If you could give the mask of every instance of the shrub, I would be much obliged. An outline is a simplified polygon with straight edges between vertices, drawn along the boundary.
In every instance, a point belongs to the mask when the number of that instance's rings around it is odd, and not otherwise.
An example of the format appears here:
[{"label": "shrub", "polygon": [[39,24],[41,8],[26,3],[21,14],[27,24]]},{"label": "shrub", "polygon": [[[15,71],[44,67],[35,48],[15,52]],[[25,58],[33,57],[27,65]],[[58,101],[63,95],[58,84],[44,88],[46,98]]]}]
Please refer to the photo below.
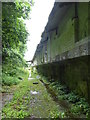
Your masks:
[{"label": "shrub", "polygon": [[16,77],[11,77],[11,76],[4,73],[2,75],[2,85],[6,85],[9,86],[18,84],[20,82],[18,78]]}]

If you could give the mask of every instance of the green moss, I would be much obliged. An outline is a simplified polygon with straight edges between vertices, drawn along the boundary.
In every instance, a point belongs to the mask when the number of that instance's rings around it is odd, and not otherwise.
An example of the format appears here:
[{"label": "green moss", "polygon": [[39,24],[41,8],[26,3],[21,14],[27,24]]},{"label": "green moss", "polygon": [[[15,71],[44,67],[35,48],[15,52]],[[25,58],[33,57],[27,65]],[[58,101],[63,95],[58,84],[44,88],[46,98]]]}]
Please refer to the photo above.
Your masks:
[{"label": "green moss", "polygon": [[88,92],[87,87],[87,83],[88,69],[87,58],[84,59],[84,60],[81,58],[77,58],[79,59],[72,60],[72,62],[71,63],[67,63],[67,65],[65,69],[65,78],[66,80],[67,78],[66,83],[69,87],[71,89],[75,90],[76,91],[81,95],[85,96],[87,99],[88,95],[87,96]]},{"label": "green moss", "polygon": [[[54,59],[56,55],[60,55],[60,54],[73,49],[75,46],[77,42],[82,41],[83,44],[83,40],[87,37],[88,37],[88,31],[89,33],[88,28],[89,24],[88,26],[89,21],[88,14],[89,16],[88,9],[88,1],[87,3],[81,2],[83,3],[78,3],[77,8],[78,8],[77,11],[78,17],[76,20],[75,15],[75,6],[73,3],[71,6],[66,12],[60,21],[58,25],[58,34],[56,35],[54,30],[50,35],[50,41],[48,41],[47,46],[47,57],[50,62],[50,58],[53,59]],[[39,55],[37,55],[38,63],[40,63],[41,57],[43,60],[45,53],[45,49],[44,47],[46,46],[43,46],[43,48],[40,53],[40,57]]]},{"label": "green moss", "polygon": [[79,39],[81,40],[86,37],[88,37],[88,13],[89,15],[88,10],[88,2],[83,3],[83,2],[79,3],[78,4],[78,9],[79,23]]}]

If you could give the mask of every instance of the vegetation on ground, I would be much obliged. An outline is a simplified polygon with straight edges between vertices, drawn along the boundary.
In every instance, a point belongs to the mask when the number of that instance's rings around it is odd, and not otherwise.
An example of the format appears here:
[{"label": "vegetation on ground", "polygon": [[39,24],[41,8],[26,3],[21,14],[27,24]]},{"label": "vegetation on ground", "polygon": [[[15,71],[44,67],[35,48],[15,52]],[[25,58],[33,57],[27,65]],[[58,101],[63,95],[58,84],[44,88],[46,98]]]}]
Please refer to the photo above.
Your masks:
[{"label": "vegetation on ground", "polygon": [[[2,84],[2,88],[0,88],[0,92],[6,93],[11,92],[9,93],[13,92],[12,93],[16,90],[17,90],[17,97],[12,99],[14,99],[15,100],[11,104],[15,105],[15,103],[18,99],[18,97],[22,97],[19,95],[24,94],[25,91],[22,90],[23,93],[18,94],[18,89],[16,85],[18,84],[19,85],[23,83],[23,81],[27,78],[25,78],[27,75],[28,74],[26,70],[25,69],[27,66],[27,64],[25,60],[24,59],[24,55],[27,48],[26,46],[27,42],[27,38],[29,34],[26,28],[26,26],[24,22],[25,19],[29,19],[29,15],[31,10],[31,6],[33,5],[33,0],[27,1],[28,2],[24,2],[21,0],[16,0],[13,2],[3,2],[2,5],[2,80],[0,80],[0,84]],[[25,113],[26,114],[23,110],[23,109],[19,112],[14,111],[11,107],[8,106],[7,108],[5,105],[4,110],[6,110],[4,116],[7,116],[7,118],[12,115],[15,116],[19,116]],[[22,104],[22,103],[23,102],[19,103]],[[20,82],[21,80],[22,82]],[[20,90],[19,91],[20,93]],[[19,115],[16,115],[17,114]]]},{"label": "vegetation on ground", "polygon": [[3,2],[2,5],[2,82],[1,80],[3,86],[6,85],[10,86],[11,85],[18,84],[20,81],[20,79],[24,79],[19,75],[24,73],[23,68],[27,66],[25,59],[24,61],[24,56],[26,49],[27,38],[29,34],[26,28],[24,21],[25,19],[29,19],[29,15],[31,10],[31,6],[33,5],[33,1],[31,0],[28,2],[22,2],[22,0],[16,0],[13,2]]},{"label": "vegetation on ground", "polygon": [[[23,70],[25,71],[25,73],[23,77],[24,78],[22,82],[21,82],[17,85],[14,86],[15,88],[14,93],[13,91],[14,96],[13,94],[13,99],[6,104],[2,110],[2,118],[13,118],[11,117],[15,118],[20,117],[18,118],[23,118],[23,116],[27,116],[29,111],[27,112],[25,112],[25,111],[28,106],[26,105],[28,101],[22,97],[26,97],[24,96],[25,94],[27,98],[28,96],[29,97],[28,93],[27,95],[28,89],[27,85],[28,87],[27,80],[29,74],[27,70]],[[9,92],[11,91],[12,92],[13,87],[12,88],[8,88],[10,89]]]},{"label": "vegetation on ground", "polygon": [[[37,75],[35,74],[36,75],[32,77],[35,79],[31,80],[28,80],[28,71],[26,77],[22,82],[21,82],[17,85],[15,85],[16,90],[15,90],[13,94],[13,98],[10,102],[9,100],[8,103],[3,107],[2,112],[2,118],[31,118],[33,116],[36,118],[47,118],[52,117],[52,113],[58,112],[57,113],[60,111],[58,104],[54,101],[53,100],[50,95],[47,91],[44,85],[35,77]],[[31,94],[31,91],[35,91],[39,93],[36,95]],[[37,85],[32,83],[34,83],[37,82],[39,83]]]},{"label": "vegetation on ground", "polygon": [[[32,118],[32,116],[38,118],[46,118],[44,117],[51,118],[70,118],[70,115],[73,115],[74,117],[78,116],[83,118],[82,114],[85,116],[83,117],[87,117],[88,112],[89,110],[89,106],[85,99],[75,94],[74,93],[67,90],[66,86],[65,86],[61,84],[57,81],[58,82],[49,82],[45,77],[39,76],[37,72],[33,73],[32,74],[32,80],[28,80],[29,73],[26,69],[25,71],[25,75],[21,74],[23,76],[24,80],[17,85],[13,86],[11,89],[11,86],[8,91],[13,91],[14,88],[13,87],[15,87],[15,89],[13,93],[13,99],[6,104],[2,110],[2,118]],[[68,110],[63,107],[56,102],[58,101],[54,101],[51,94],[50,94],[44,85],[44,84],[41,83],[41,78],[49,87],[49,88],[55,92],[56,96],[61,103],[62,105],[62,101],[60,100],[64,100],[67,101],[70,106],[70,109]],[[33,95],[32,96],[31,91],[33,92],[34,91],[38,92],[38,95]],[[33,84],[33,83],[37,82],[39,84]],[[44,112],[43,110],[44,108]]]},{"label": "vegetation on ground", "polygon": [[[66,86],[61,83],[59,82],[61,81],[54,81],[50,80],[50,81],[46,78],[42,76],[40,79],[42,79],[45,83],[46,84],[48,85],[49,89],[50,89],[56,94],[57,98],[59,101],[63,100],[67,102],[67,104],[71,105],[68,107],[70,107],[69,112],[76,116],[77,117],[81,117],[83,116],[87,118],[89,113],[90,113],[90,107],[87,101],[84,97],[77,95],[79,94],[74,93],[74,91],[70,91]],[[61,113],[56,113],[52,115],[54,116],[52,117],[57,117],[57,118],[61,116]],[[63,114],[62,112],[62,116],[65,117],[67,116],[68,118],[68,113],[66,110]]]}]

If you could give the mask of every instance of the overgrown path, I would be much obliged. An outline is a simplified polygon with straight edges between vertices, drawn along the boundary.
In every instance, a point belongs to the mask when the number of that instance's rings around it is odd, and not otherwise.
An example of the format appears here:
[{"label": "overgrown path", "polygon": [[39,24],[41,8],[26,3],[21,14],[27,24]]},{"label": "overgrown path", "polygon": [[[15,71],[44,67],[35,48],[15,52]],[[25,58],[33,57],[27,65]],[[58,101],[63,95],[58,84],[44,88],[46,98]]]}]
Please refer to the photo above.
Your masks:
[{"label": "overgrown path", "polygon": [[40,118],[46,118],[51,117],[52,114],[56,112],[63,111],[61,107],[60,109],[60,106],[54,101],[53,100],[49,93],[48,93],[46,88],[43,84],[43,82],[42,84],[39,80],[35,79],[31,79],[30,81],[29,79],[29,83],[31,83],[30,88],[30,97],[31,95],[30,101],[30,105],[29,103],[31,110],[31,117]]},{"label": "overgrown path", "polygon": [[[59,99],[58,95],[53,91],[55,90],[51,88],[53,87],[50,87],[49,83],[44,80],[43,81],[40,77],[38,80],[38,76],[34,74],[32,79],[30,74],[28,79],[28,74],[20,83],[20,84],[10,87],[10,89],[6,87],[8,93],[3,93],[3,104],[2,117],[5,118],[60,118],[74,118],[78,117],[85,118],[85,116],[83,116],[80,112],[79,116],[76,115],[72,113],[70,109],[71,109],[72,106],[71,105],[67,100]],[[59,88],[62,89],[63,87],[59,85]],[[59,95],[60,94],[65,91],[60,91]]]},{"label": "overgrown path", "polygon": [[12,118],[10,117],[17,118],[45,118],[52,117],[54,113],[59,113],[60,110],[62,114],[63,112],[63,108],[59,106],[59,104],[55,102],[48,92],[46,88],[42,82],[35,78],[32,78],[27,80],[22,81],[19,85],[17,85],[15,92],[14,90],[12,101],[10,98],[10,101],[7,99],[8,100],[6,105],[4,105],[2,117],[5,118],[5,117],[8,118]]}]

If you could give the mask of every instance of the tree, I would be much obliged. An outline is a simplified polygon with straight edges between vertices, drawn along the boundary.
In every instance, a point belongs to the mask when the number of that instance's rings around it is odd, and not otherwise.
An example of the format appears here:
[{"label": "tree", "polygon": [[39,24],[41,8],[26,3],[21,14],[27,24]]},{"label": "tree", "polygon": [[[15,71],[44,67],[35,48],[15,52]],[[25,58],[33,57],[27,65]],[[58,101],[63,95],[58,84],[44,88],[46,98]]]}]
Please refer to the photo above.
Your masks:
[{"label": "tree", "polygon": [[9,51],[12,49],[14,49],[18,51],[18,53],[20,53],[23,57],[26,49],[26,45],[28,33],[25,26],[24,21],[24,19],[28,19],[29,18],[29,14],[31,9],[31,4],[29,4],[33,2],[32,1],[26,2],[20,2],[16,1],[14,2],[7,2],[9,3],[5,2],[5,4],[3,1],[2,6],[2,39],[3,55],[3,61],[5,61],[5,59],[7,56],[10,57],[8,50]]}]

